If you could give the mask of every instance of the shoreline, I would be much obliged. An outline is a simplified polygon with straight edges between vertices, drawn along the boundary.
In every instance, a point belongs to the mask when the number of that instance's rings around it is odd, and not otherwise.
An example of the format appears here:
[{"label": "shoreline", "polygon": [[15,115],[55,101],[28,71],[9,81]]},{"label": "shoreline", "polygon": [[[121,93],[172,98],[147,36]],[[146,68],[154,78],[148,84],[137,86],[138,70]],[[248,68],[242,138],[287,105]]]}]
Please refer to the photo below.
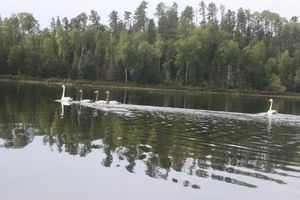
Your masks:
[{"label": "shoreline", "polygon": [[231,89],[219,88],[221,89],[213,88],[209,88],[193,86],[187,86],[165,85],[139,85],[136,83],[130,83],[124,84],[126,83],[110,82],[103,82],[84,80],[61,79],[57,78],[38,79],[29,77],[10,76],[6,76],[0,75],[0,82],[16,82],[28,84],[42,84],[61,85],[63,84],[71,86],[97,87],[106,87],[118,89],[139,90],[168,92],[189,93],[201,94],[218,95],[242,96],[257,97],[281,98],[290,99],[300,99],[299,93],[288,92],[278,93],[270,91],[263,91],[245,90]]}]

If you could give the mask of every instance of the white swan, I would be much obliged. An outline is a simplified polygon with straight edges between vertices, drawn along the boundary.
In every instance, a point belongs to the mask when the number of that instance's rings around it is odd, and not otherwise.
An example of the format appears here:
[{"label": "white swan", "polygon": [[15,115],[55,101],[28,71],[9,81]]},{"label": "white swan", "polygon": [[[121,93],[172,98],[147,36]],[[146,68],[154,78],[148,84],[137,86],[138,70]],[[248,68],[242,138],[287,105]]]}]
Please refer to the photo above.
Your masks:
[{"label": "white swan", "polygon": [[105,94],[107,94],[106,99],[106,104],[113,105],[117,105],[122,104],[120,102],[116,101],[112,100],[114,101],[110,101],[109,98],[110,91],[106,91]]},{"label": "white swan", "polygon": [[270,101],[270,107],[268,111],[267,112],[268,115],[273,115],[277,114],[277,111],[276,110],[272,110],[273,100],[274,99],[270,99],[267,101]]},{"label": "white swan", "polygon": [[81,90],[79,90],[80,96],[80,103],[90,103],[93,101],[89,99],[82,99],[83,93],[83,91]]},{"label": "white swan", "polygon": [[70,97],[66,97],[64,96],[65,94],[65,85],[62,85],[63,90],[61,100],[61,102],[71,102],[74,100]]},{"label": "white swan", "polygon": [[96,93],[95,103],[100,104],[105,104],[108,102],[104,100],[98,100],[99,92],[97,89],[96,91],[93,92]]}]

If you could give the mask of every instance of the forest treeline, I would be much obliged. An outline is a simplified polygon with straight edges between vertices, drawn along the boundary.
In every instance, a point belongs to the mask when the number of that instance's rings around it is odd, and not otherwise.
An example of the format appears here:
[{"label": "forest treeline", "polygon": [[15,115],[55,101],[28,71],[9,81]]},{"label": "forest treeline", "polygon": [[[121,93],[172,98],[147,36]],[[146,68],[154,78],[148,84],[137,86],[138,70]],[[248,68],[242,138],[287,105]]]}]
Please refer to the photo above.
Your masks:
[{"label": "forest treeline", "polygon": [[266,90],[279,92],[286,91],[300,91],[300,23],[296,16],[288,20],[276,13],[270,11],[256,12],[241,8],[236,11],[226,9],[224,5],[218,6],[212,2],[208,3],[201,1],[197,9],[187,5],[180,14],[177,4],[167,5],[160,3],[156,6],[155,18],[148,18],[146,12],[148,3],[144,0],[132,13],[126,10],[122,16],[116,11],[112,11],[109,15],[109,21],[107,25],[100,23],[100,16],[95,10],[91,10],[89,14],[82,13],[72,19],[56,17],[52,19],[49,28],[40,30],[38,22],[32,14],[24,12],[12,15],[6,18],[0,18],[0,73],[10,75],[21,75],[33,77],[46,78],[52,77],[104,81],[129,82],[148,84],[163,84],[244,89]]}]

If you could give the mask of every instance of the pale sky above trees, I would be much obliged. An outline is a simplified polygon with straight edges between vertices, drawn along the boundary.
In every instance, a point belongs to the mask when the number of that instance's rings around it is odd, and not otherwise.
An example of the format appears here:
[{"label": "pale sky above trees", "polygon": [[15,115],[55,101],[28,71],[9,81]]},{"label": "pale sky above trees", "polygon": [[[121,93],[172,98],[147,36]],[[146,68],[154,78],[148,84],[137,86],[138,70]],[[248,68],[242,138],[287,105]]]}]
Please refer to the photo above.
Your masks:
[{"label": "pale sky above trees", "polygon": [[[61,18],[65,17],[70,18],[75,17],[82,12],[88,13],[92,10],[96,10],[101,17],[101,22],[107,25],[108,16],[110,12],[114,10],[118,11],[119,16],[123,18],[124,11],[134,12],[141,2],[143,0],[107,0],[50,0],[42,1],[40,0],[0,0],[0,14],[2,18],[9,17],[12,13],[25,12],[32,13],[39,22],[42,28],[49,27],[52,16],[53,17],[59,16]],[[228,9],[236,11],[238,8],[249,9],[253,12],[267,10],[278,13],[283,17],[289,19],[293,16],[300,16],[300,0],[273,0],[271,1],[255,0],[206,0],[205,3],[214,2],[218,7],[222,4]],[[156,7],[159,2],[163,2],[167,5],[171,5],[175,0],[150,0],[148,2],[147,16],[152,18]],[[196,8],[200,2],[200,0],[176,0],[179,7],[179,13],[188,5]]]}]

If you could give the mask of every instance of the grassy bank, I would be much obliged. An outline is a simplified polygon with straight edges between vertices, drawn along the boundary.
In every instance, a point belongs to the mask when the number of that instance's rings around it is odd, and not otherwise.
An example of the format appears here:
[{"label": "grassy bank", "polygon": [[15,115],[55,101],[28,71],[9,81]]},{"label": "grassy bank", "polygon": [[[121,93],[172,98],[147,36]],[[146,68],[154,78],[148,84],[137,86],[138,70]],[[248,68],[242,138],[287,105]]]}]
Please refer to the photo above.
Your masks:
[{"label": "grassy bank", "polygon": [[0,75],[0,81],[8,81],[24,83],[54,85],[63,85],[61,84],[69,85],[73,85],[79,87],[83,86],[88,87],[104,87],[125,89],[134,90],[162,91],[167,92],[193,93],[213,94],[220,95],[250,96],[257,96],[277,98],[293,98],[300,99],[299,93],[285,92],[260,91],[252,90],[240,90],[236,89],[216,88],[212,88],[192,86],[170,85],[143,85],[135,83],[106,82],[83,80],[62,79],[54,78],[43,79],[21,76],[10,76]]}]

